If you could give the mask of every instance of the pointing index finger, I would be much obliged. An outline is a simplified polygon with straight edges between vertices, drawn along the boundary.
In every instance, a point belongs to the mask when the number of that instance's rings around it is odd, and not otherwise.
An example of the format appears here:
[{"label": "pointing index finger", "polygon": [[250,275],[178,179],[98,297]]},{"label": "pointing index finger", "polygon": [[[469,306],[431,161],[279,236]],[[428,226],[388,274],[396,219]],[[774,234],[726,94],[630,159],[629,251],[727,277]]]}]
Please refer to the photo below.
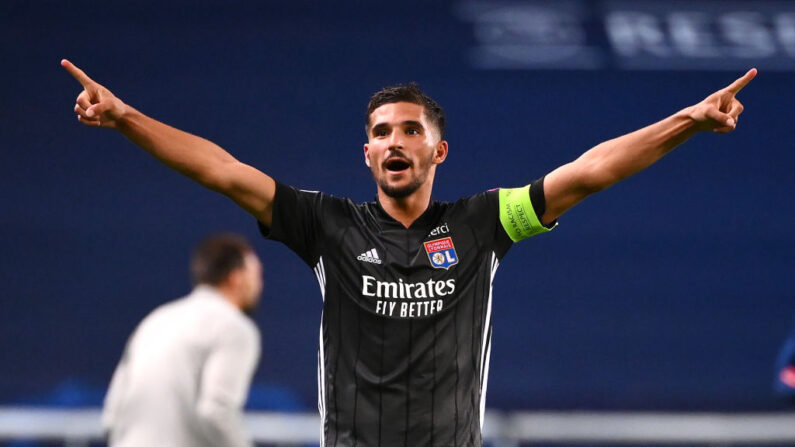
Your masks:
[{"label": "pointing index finger", "polygon": [[757,68],[751,68],[745,75],[740,78],[736,80],[730,85],[725,89],[735,95],[743,88],[756,76],[757,72]]},{"label": "pointing index finger", "polygon": [[63,59],[60,63],[84,88],[95,82],[91,78],[86,75],[83,71],[67,60]]}]

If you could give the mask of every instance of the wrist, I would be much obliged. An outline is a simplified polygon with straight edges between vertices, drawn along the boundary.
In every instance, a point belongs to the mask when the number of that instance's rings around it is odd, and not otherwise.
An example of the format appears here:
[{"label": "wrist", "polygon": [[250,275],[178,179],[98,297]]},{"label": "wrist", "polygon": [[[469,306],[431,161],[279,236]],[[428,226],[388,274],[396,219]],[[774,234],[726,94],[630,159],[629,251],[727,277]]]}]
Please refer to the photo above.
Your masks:
[{"label": "wrist", "polygon": [[698,118],[698,111],[696,106],[690,106],[681,110],[674,115],[675,120],[681,123],[685,130],[694,133],[705,129],[700,129],[700,124],[704,121]]},{"label": "wrist", "polygon": [[117,129],[122,131],[130,127],[130,126],[135,119],[135,114],[141,114],[137,110],[130,106],[119,100],[119,108],[118,106],[119,113],[115,119],[115,126]]},{"label": "wrist", "polygon": [[695,106],[690,106],[681,110],[674,115],[677,116],[681,119],[689,122],[695,125],[697,122],[696,115]]}]

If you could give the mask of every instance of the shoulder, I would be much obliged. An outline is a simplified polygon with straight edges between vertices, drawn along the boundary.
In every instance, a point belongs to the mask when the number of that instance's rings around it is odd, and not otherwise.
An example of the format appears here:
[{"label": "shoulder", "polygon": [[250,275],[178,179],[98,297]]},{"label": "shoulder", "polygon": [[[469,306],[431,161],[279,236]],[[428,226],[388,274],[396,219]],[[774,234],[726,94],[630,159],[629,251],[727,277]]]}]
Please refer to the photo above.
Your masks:
[{"label": "shoulder", "polygon": [[494,188],[463,197],[454,202],[454,204],[467,204],[471,205],[489,201],[495,201],[498,199],[500,188]]},{"label": "shoulder", "polygon": [[238,312],[237,318],[225,321],[220,327],[221,330],[216,338],[218,345],[223,346],[236,351],[247,352],[254,356],[260,349],[261,342],[260,337],[260,333],[256,325],[251,319],[240,312]]},{"label": "shoulder", "polygon": [[175,318],[179,318],[181,314],[187,310],[188,306],[188,297],[183,297],[181,298],[164,303],[158,306],[154,309],[141,321],[140,326],[146,326],[162,320],[167,320]]},{"label": "shoulder", "polygon": [[225,302],[216,302],[202,310],[203,315],[195,321],[201,322],[202,330],[211,346],[220,347],[232,347],[245,350],[256,349],[260,344],[260,332],[254,321],[238,309]]},{"label": "shoulder", "polygon": [[214,330],[221,334],[228,332],[235,332],[258,333],[256,326],[245,314],[219,294],[216,290],[206,286],[198,286],[191,295],[174,303],[183,302],[184,309],[181,313],[186,316],[190,314],[195,315],[194,322],[209,331]]},{"label": "shoulder", "polygon": [[237,312],[234,318],[230,318],[227,325],[227,329],[230,335],[236,338],[251,341],[258,340],[260,335],[259,330],[253,320],[241,312]]},{"label": "shoulder", "polygon": [[314,208],[321,208],[325,210],[342,210],[355,208],[357,206],[355,202],[350,199],[336,196],[322,191],[308,189],[304,189],[277,182],[275,199],[277,203],[287,203],[304,204]]},{"label": "shoulder", "polygon": [[497,210],[499,201],[499,189],[494,189],[485,191],[472,195],[460,198],[454,202],[439,202],[440,206],[444,206],[451,210],[468,214],[475,214]]}]

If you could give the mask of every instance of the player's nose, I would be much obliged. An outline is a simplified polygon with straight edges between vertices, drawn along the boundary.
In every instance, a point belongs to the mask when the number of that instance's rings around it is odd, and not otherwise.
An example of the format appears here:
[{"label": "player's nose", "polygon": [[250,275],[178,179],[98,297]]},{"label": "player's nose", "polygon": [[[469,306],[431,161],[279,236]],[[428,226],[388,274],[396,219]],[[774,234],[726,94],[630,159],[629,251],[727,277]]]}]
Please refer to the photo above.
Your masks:
[{"label": "player's nose", "polygon": [[401,137],[400,132],[392,132],[389,139],[389,149],[403,149],[404,145],[402,135]]}]

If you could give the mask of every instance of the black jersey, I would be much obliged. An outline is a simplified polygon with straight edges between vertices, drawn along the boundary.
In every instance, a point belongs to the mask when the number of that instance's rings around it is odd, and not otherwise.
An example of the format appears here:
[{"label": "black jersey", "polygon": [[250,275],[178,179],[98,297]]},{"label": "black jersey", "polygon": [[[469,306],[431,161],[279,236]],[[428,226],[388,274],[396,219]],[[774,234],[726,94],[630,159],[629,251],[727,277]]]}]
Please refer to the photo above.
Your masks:
[{"label": "black jersey", "polygon": [[[543,181],[537,181],[525,188],[485,192],[453,202],[432,201],[427,210],[407,229],[386,213],[377,201],[361,204],[317,192],[299,190],[277,183],[271,228],[261,228],[266,237],[283,242],[295,252],[315,271],[324,301],[318,359],[319,409],[323,425],[322,446],[480,446],[490,354],[492,281],[501,260],[514,240],[546,230],[535,216],[543,214]],[[507,198],[512,192],[522,196],[521,204]]]}]

